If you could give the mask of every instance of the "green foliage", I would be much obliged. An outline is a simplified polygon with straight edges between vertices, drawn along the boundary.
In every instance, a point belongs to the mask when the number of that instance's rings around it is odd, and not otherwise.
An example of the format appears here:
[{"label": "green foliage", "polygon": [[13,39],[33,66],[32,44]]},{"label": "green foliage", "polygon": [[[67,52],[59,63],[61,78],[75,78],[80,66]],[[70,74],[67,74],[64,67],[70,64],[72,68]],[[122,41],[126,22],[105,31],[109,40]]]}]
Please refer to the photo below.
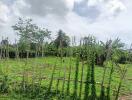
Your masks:
[{"label": "green foliage", "polygon": [[50,34],[51,32],[47,29],[41,28],[37,26],[38,25],[32,23],[32,19],[28,19],[24,20],[21,18],[19,18],[18,24],[17,22],[14,26],[11,27],[17,32],[17,33],[20,37],[19,44],[19,49],[23,51],[24,50],[30,50],[30,47],[31,43],[36,43],[36,46],[39,46],[43,44],[45,38],[50,38]]},{"label": "green foliage", "polygon": [[117,68],[118,67],[120,78],[119,84],[117,90],[116,97],[115,95],[115,100],[118,100],[120,91],[122,86],[123,81],[125,78],[127,70],[126,66],[121,67],[120,65],[116,63]]},{"label": "green foliage", "polygon": [[84,61],[82,61],[81,72],[81,77],[80,82],[81,80],[80,84],[79,97],[80,100],[82,96],[82,94],[83,82],[84,70]]},{"label": "green foliage", "polygon": [[84,100],[90,99],[89,98],[89,94],[90,82],[90,78],[91,80],[90,75],[90,71],[91,69],[89,64],[89,60],[88,59],[87,66],[87,72],[86,70],[87,74],[86,75],[85,88]]},{"label": "green foliage", "polygon": [[57,38],[55,39],[53,43],[54,43],[54,44],[57,48],[62,47],[68,47],[70,44],[70,38],[65,34],[67,33],[65,33],[61,30],[59,30]]},{"label": "green foliage", "polygon": [[72,67],[71,62],[72,59],[70,58],[69,71],[68,75],[67,88],[66,94],[69,95],[70,93],[70,83],[71,75],[71,71]]},{"label": "green foliage", "polygon": [[[6,82],[8,87],[7,90],[9,92],[0,95],[5,95],[10,96],[10,98],[14,100],[16,98],[17,100],[21,98],[21,99],[25,99],[26,98],[27,100],[34,99],[46,99],[44,100],[53,99],[59,100],[61,99],[70,100],[75,98],[74,92],[75,84],[75,78],[76,66],[72,66],[76,63],[77,59],[73,58],[71,60],[68,56],[68,58],[63,58],[63,62],[61,67],[60,57],[47,57],[43,58],[29,59],[26,61],[28,61],[26,67],[25,64],[24,59],[16,60],[11,60],[11,58],[8,62],[3,59],[1,63],[0,64],[2,64],[1,69],[6,69],[5,66],[10,65],[8,74],[8,81]],[[88,58],[91,58],[91,60],[89,59],[89,63],[84,62],[83,77],[81,81],[82,69],[82,65],[79,64],[78,69],[78,76],[77,87],[77,94],[80,94],[80,85],[82,81],[82,85],[81,98],[79,96],[81,95],[77,95],[77,99],[81,100],[82,99],[87,95],[87,99],[91,100],[95,98],[97,99],[104,100],[99,98],[101,84],[100,83],[102,79],[103,75],[103,70],[104,68],[97,67],[94,62],[92,62],[93,53],[90,53],[90,55]],[[118,90],[118,86],[120,82],[120,76],[122,72],[120,69],[120,67],[122,71],[125,65],[120,65],[119,69],[117,65],[113,64],[114,72],[112,70],[112,62],[115,63],[112,61],[108,61],[110,62],[106,64],[107,68],[105,76],[104,75],[105,78],[103,86],[104,94],[103,98],[106,100],[110,97],[110,100],[114,100],[114,96],[116,96],[117,92],[113,96],[112,94],[114,88],[114,92]],[[127,78],[131,77],[131,65],[127,66],[128,70],[129,71],[127,75],[126,82],[122,81],[125,79],[122,79],[121,88],[119,90],[119,94],[121,93],[129,93],[129,91],[132,87],[131,86],[131,81],[127,79]],[[68,84],[64,84],[64,89],[62,94],[63,79],[64,73],[63,68],[64,70],[64,64],[66,67],[67,65],[66,70],[65,82]],[[59,81],[58,91],[56,93],[56,87],[57,79],[61,79]],[[87,74],[87,68],[89,68],[89,81],[86,80]],[[3,79],[4,81],[4,75],[3,78],[1,74],[0,73],[1,78],[0,82],[2,82]],[[54,66],[56,61],[57,61],[55,71],[54,73],[53,69],[54,71]],[[67,94],[67,89],[69,83],[69,89]],[[89,88],[86,88],[86,84],[88,84]],[[60,72],[60,76],[58,76],[58,72]],[[122,87],[122,86],[125,87],[125,91]],[[46,65],[47,62],[50,65]],[[71,64],[71,68],[70,67],[69,63]],[[25,84],[20,84],[23,82]],[[50,93],[49,91],[48,93],[49,89],[50,87]],[[23,88],[25,85],[25,89]],[[3,73],[7,72],[6,70],[5,72]],[[10,77],[11,80],[9,80]],[[86,93],[90,92],[89,93],[89,94]],[[94,68],[93,66],[94,63]],[[24,74],[24,79],[23,77]],[[70,79],[69,77],[70,74]]]},{"label": "green foliage", "polygon": [[8,76],[4,75],[6,76],[3,76],[2,83],[0,85],[0,92],[3,93],[8,93],[9,86],[8,81]]},{"label": "green foliage", "polygon": [[52,72],[51,79],[49,85],[48,92],[50,93],[52,87],[54,75],[56,66],[56,64],[55,64]]},{"label": "green foliage", "polygon": [[[50,56],[55,56],[57,57],[53,60],[47,62],[53,65],[53,61],[60,61],[58,65],[55,63],[52,72],[51,70],[51,66],[46,67],[46,61],[48,57],[41,61],[37,61],[37,59],[33,60],[33,59],[19,59],[20,61],[24,61],[24,63],[20,62],[15,68],[11,70],[15,73],[14,69],[18,69],[18,67],[22,66],[22,71],[18,71],[14,76],[20,75],[16,80],[18,81],[17,85],[17,89],[11,86],[13,85],[8,83],[9,79],[7,74],[3,74],[0,85],[0,89],[1,93],[8,93],[10,87],[14,88],[12,90],[16,94],[22,95],[22,100],[25,96],[29,99],[43,99],[47,100],[51,99],[68,99],[68,100],[72,99],[77,100],[77,99],[82,100],[82,96],[84,100],[94,100],[98,99],[103,100],[108,100],[113,99],[111,94],[112,90],[114,75],[117,76],[117,73],[119,73],[120,78],[116,79],[117,91],[115,96],[115,100],[119,99],[119,95],[126,73],[126,67],[121,67],[119,63],[126,63],[127,60],[131,61],[131,53],[123,49],[124,45],[119,38],[112,40],[111,39],[105,42],[98,42],[94,36],[90,35],[81,39],[80,45],[76,45],[75,38],[74,39],[71,47],[70,44],[70,38],[61,30],[59,30],[57,38],[53,41],[44,43],[45,38],[49,38],[51,32],[49,30],[38,27],[36,24],[33,24],[31,19],[24,20],[20,18],[17,24],[14,25],[13,28],[18,34],[20,37],[19,42],[14,45],[9,45],[8,41],[2,39],[1,56],[5,51],[7,55],[8,50],[13,50],[16,52],[26,52],[27,58],[29,58],[31,52],[35,53],[35,57],[39,57],[40,54]],[[99,64],[105,68],[103,68],[104,72],[101,70],[97,73],[96,71],[95,64]],[[70,64],[68,66],[66,59],[70,60]],[[80,60],[82,62],[82,66],[80,69]],[[13,49],[15,46],[16,48],[18,44],[18,48]],[[99,85],[95,83],[99,81]],[[71,58],[64,58],[69,56]],[[115,69],[117,72],[114,74]],[[80,81],[80,87],[78,86]],[[107,66],[110,70],[108,71]],[[36,72],[40,69],[41,71]],[[100,85],[99,88],[96,86]],[[96,73],[99,75],[94,74]],[[44,71],[43,69],[44,66]]]},{"label": "green foliage", "polygon": [[96,98],[96,88],[95,79],[95,75],[93,74],[95,74],[94,70],[95,72],[94,66],[95,68],[95,56],[93,51],[92,57],[91,60],[92,58],[91,65],[91,85],[92,83],[91,90],[91,100],[95,100]]},{"label": "green foliage", "polygon": [[111,86],[112,76],[114,71],[114,67],[113,62],[109,62],[109,64],[111,67],[109,78],[109,80],[107,90],[107,100],[110,100],[110,91],[111,93],[110,89],[111,91]]},{"label": "green foliage", "polygon": [[77,53],[76,65],[75,74],[74,89],[74,99],[76,100],[77,99],[77,95],[78,85],[78,81],[79,69],[79,57]]}]

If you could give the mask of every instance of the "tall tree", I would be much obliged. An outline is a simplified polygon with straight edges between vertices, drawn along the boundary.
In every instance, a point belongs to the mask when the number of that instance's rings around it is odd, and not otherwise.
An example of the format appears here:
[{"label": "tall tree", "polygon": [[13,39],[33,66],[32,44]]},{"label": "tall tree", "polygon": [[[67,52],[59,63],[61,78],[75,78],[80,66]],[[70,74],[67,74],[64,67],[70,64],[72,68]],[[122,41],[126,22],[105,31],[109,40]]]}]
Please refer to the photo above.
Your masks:
[{"label": "tall tree", "polygon": [[19,47],[21,51],[26,51],[27,53],[27,59],[29,55],[30,45],[31,42],[34,41],[32,37],[32,33],[33,35],[34,33],[38,27],[34,24],[32,24],[32,19],[28,19],[24,20],[21,18],[19,18],[18,22],[13,26],[11,27],[18,33],[16,34],[20,36],[19,45]]},{"label": "tall tree", "polygon": [[66,34],[66,33],[61,30],[59,30],[58,33],[58,35],[54,42],[55,45],[58,49],[61,45],[61,47],[68,47],[70,44],[70,39]]},{"label": "tall tree", "polygon": [[[27,48],[25,48],[27,52],[30,48],[30,44],[33,43],[35,43],[37,47],[37,45],[40,46],[35,48],[39,49],[37,48],[41,48],[43,47],[43,43],[45,38],[49,38],[50,37],[50,33],[52,33],[47,29],[39,27],[35,24],[32,23],[32,19],[25,19],[25,20],[21,18],[19,18],[18,22],[13,26],[12,27],[17,33],[20,37],[20,41],[18,42],[23,46]],[[44,50],[40,51],[43,52],[43,51]],[[21,48],[23,48],[22,46]]]},{"label": "tall tree", "polygon": [[94,36],[90,35],[88,36],[83,38],[83,45],[86,46],[95,46],[96,42],[96,38]]},{"label": "tall tree", "polygon": [[105,52],[103,54],[104,56],[104,60],[106,60],[107,58],[107,60],[111,59],[116,56],[117,56],[118,53],[120,53],[120,51],[124,46],[125,44],[121,42],[119,38],[114,39],[116,40],[111,40],[111,39],[107,41],[105,42],[107,43],[105,43],[101,41],[101,44],[103,49],[101,49]]}]

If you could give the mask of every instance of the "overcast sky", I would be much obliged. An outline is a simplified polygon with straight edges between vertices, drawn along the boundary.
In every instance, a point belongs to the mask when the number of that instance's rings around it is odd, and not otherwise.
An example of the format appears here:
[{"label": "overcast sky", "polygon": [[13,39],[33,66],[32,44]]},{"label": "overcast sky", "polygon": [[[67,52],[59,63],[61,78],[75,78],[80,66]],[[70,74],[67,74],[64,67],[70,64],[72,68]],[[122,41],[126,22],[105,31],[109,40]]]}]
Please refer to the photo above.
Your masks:
[{"label": "overcast sky", "polygon": [[119,37],[127,44],[130,44],[132,41],[132,0],[0,0],[0,37],[4,36],[4,37],[8,36],[12,42],[16,37],[16,33],[15,35],[14,32],[11,27],[13,25],[17,22],[18,18],[18,17],[31,18],[35,21],[33,22],[36,23],[41,26],[47,28],[52,31],[53,31],[53,35],[54,34],[60,29],[64,30],[68,35],[73,36],[81,37],[86,36],[89,34],[92,34],[96,36],[98,40],[104,40],[104,41],[110,38],[114,38]]}]

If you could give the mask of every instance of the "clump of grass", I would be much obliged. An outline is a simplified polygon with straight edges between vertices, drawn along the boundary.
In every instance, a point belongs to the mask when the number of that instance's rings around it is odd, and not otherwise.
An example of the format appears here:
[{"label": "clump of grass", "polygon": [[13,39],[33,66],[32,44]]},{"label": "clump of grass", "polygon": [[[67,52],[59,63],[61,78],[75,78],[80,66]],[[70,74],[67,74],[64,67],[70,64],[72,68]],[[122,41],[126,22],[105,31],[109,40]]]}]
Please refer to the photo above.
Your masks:
[{"label": "clump of grass", "polygon": [[6,75],[4,75],[2,81],[2,82],[0,86],[0,92],[3,93],[8,93],[9,86],[8,81],[8,76]]}]

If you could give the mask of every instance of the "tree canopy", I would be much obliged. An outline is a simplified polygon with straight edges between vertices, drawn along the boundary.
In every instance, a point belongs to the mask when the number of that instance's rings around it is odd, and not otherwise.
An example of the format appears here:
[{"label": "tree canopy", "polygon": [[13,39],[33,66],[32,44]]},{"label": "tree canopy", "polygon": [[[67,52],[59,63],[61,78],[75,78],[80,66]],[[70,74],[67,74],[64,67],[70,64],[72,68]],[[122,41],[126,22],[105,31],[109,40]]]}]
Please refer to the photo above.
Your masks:
[{"label": "tree canopy", "polygon": [[33,23],[32,19],[25,19],[25,20],[21,18],[19,18],[18,22],[13,26],[11,27],[18,33],[16,34],[20,36],[19,44],[21,44],[18,46],[22,46],[20,47],[24,49],[28,48],[28,46],[32,43],[39,44],[43,44],[45,38],[50,38],[50,33],[52,32],[47,29],[43,28],[42,28]]},{"label": "tree canopy", "polygon": [[59,30],[58,33],[57,37],[54,41],[54,43],[57,48],[62,47],[68,47],[70,44],[70,39],[66,34],[66,33],[61,30]]}]

